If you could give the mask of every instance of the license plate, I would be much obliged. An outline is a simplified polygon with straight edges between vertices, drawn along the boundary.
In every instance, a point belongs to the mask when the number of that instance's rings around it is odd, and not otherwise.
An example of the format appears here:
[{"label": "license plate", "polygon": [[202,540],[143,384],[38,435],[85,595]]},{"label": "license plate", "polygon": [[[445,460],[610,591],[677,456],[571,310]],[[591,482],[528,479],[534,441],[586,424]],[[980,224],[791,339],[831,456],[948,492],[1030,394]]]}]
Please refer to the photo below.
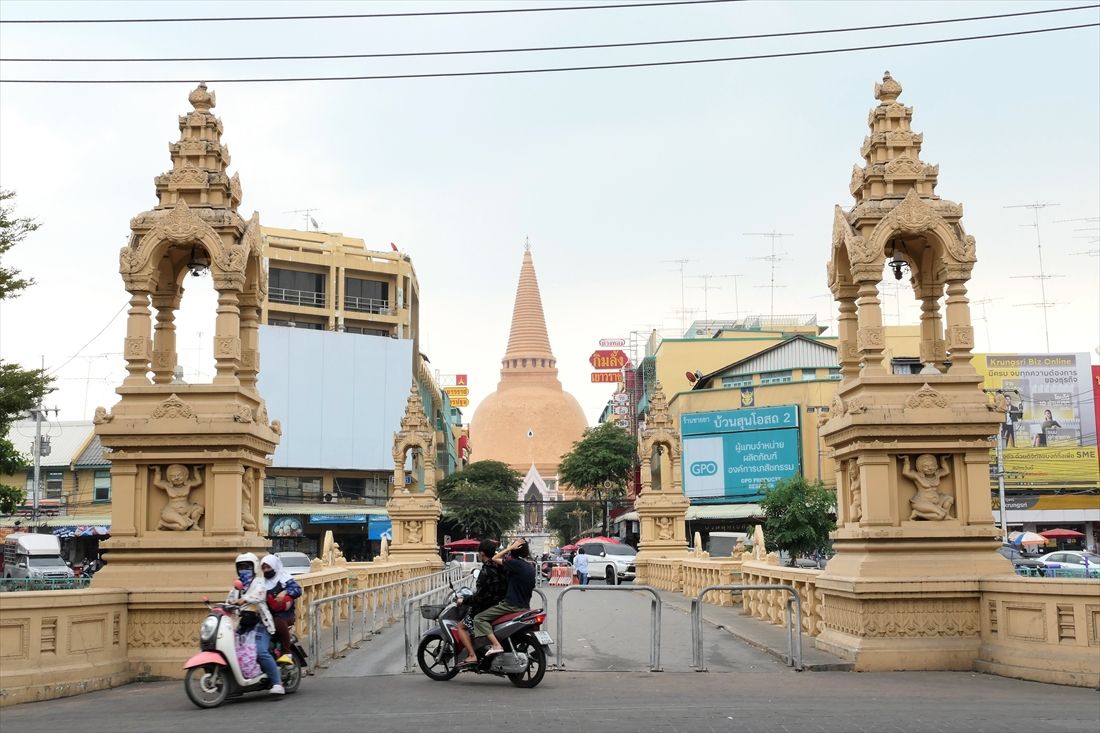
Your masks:
[{"label": "license plate", "polygon": [[553,642],[551,637],[549,633],[544,631],[535,631],[534,634],[539,643],[543,645],[551,645]]}]

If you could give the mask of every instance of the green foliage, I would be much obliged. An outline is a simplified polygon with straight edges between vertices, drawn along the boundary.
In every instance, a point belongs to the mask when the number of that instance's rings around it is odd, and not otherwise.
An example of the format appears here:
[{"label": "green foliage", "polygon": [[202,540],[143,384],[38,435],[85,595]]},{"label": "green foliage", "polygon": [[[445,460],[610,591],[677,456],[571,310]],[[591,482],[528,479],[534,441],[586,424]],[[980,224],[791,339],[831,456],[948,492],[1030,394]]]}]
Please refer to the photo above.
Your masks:
[{"label": "green foliage", "polygon": [[460,481],[451,486],[446,497],[442,501],[446,514],[469,535],[474,537],[497,539],[517,524],[521,516],[521,507],[514,493],[509,496],[503,495],[497,487],[465,481]]},{"label": "green foliage", "polygon": [[828,549],[829,543],[829,533],[837,528],[832,515],[835,510],[835,494],[829,490],[819,481],[811,483],[801,475],[776,482],[775,487],[765,488],[764,498],[759,502],[766,515],[764,528],[765,538],[768,549],[788,552],[792,563],[795,558]]},{"label": "green foliage", "polygon": [[14,487],[0,484],[0,514],[7,515],[13,514],[19,506],[21,506],[25,500],[26,496],[24,490]]},{"label": "green foliage", "polygon": [[503,462],[486,460],[472,463],[460,471],[450,474],[437,484],[437,491],[442,501],[460,484],[467,483],[494,488],[502,494],[506,494],[508,499],[516,501],[519,490],[522,485],[522,477]]},{"label": "green foliage", "polygon": [[546,514],[546,525],[552,534],[556,535],[559,546],[568,544],[577,539],[581,531],[590,525],[593,510],[593,506],[590,502],[575,500],[556,502]]},{"label": "green foliage", "polygon": [[625,495],[625,487],[633,468],[636,451],[634,438],[615,424],[605,423],[593,428],[586,429],[583,438],[574,444],[571,452],[564,456],[559,467],[559,480],[564,484],[572,487],[582,496],[599,504],[598,510],[607,530],[606,502],[621,500]]},{"label": "green foliage", "polygon": [[[4,203],[15,198],[15,191],[0,190],[0,258],[29,234],[38,229],[42,225],[33,219],[25,217],[15,217],[15,207]],[[33,279],[22,278],[18,269],[0,266],[0,301],[15,296],[34,283]]]},{"label": "green foliage", "polygon": [[438,483],[437,489],[447,517],[469,535],[481,538],[497,539],[517,525],[521,517],[522,507],[517,498],[523,479],[506,464],[498,461],[480,461],[471,464],[465,468],[446,477]]}]

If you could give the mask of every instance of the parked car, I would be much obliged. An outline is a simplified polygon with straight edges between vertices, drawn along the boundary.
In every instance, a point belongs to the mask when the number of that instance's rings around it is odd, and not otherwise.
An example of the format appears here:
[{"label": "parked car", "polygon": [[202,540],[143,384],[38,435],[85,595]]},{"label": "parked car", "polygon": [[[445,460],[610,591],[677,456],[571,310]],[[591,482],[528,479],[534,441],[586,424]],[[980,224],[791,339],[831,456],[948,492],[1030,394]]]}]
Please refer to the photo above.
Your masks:
[{"label": "parked car", "polygon": [[1100,555],[1083,551],[1056,551],[1042,556],[1038,559],[1043,562],[1048,571],[1053,570],[1066,574],[1074,574],[1095,575],[1100,574]]},{"label": "parked car", "polygon": [[451,553],[450,561],[459,565],[463,573],[470,573],[481,568],[481,563],[478,558],[478,552],[460,551]]},{"label": "parked car", "polygon": [[44,580],[73,578],[74,574],[72,570],[61,556],[59,538],[53,535],[18,532],[7,535],[3,544],[2,570],[4,579],[40,579]]},{"label": "parked car", "polygon": [[628,545],[597,542],[591,542],[580,545],[578,552],[583,553],[589,557],[589,575],[590,579],[604,578],[609,585],[615,585],[627,580],[634,580],[636,571],[635,562],[637,551]]},{"label": "parked car", "polygon": [[1010,560],[1013,564],[1014,568],[1025,568],[1032,571],[1036,571],[1040,575],[1045,575],[1046,566],[1038,557],[1024,555],[1018,547],[1010,544],[1002,544],[998,551],[1001,555]]},{"label": "parked car", "polygon": [[299,552],[277,552],[275,556],[279,557],[288,573],[292,576],[296,576],[303,575],[310,572],[310,559],[305,553]]}]

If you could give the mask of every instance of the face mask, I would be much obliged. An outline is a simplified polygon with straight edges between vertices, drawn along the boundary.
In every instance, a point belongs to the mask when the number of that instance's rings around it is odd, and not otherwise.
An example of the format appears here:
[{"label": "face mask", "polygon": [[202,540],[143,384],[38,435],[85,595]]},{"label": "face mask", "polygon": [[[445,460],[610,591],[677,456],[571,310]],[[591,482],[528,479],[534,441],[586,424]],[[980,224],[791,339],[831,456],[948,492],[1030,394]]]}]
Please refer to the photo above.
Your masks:
[{"label": "face mask", "polygon": [[276,575],[275,571],[271,570],[266,570],[263,574],[266,579],[273,579]]},{"label": "face mask", "polygon": [[238,573],[242,582],[246,584],[250,583],[254,576],[254,572],[247,570],[242,570]]}]

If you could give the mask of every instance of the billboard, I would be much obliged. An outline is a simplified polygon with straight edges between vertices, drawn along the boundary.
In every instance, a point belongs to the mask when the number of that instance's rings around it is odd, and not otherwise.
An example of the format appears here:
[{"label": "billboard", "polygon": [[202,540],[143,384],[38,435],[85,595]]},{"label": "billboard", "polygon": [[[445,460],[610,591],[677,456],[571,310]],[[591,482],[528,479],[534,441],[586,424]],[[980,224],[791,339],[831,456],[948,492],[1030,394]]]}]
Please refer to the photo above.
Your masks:
[{"label": "billboard", "polygon": [[791,477],[800,472],[799,407],[793,405],[714,412],[687,413],[680,416],[684,494],[693,500],[714,499],[731,499],[741,502],[755,501],[762,495],[761,483],[773,484],[778,480]]},{"label": "billboard", "polygon": [[1083,489],[1100,487],[1100,466],[1097,454],[1097,422],[1091,364],[1088,354],[998,354],[976,355],[972,363],[982,376],[986,390],[1017,390],[1006,394],[1009,400],[1008,420],[1001,426],[1000,437],[1004,445],[1006,489]]}]

